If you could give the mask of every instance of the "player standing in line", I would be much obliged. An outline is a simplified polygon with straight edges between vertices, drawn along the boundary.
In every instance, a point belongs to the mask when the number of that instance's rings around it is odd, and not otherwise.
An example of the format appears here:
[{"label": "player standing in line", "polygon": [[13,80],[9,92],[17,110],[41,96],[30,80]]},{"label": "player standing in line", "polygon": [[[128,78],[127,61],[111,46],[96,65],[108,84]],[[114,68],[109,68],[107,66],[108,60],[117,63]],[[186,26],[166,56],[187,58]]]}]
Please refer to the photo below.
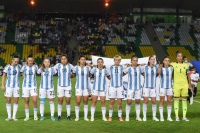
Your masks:
[{"label": "player standing in line", "polygon": [[44,59],[44,60],[40,69],[39,68],[37,74],[41,74],[41,80],[39,92],[40,104],[40,112],[41,116],[40,120],[43,121],[44,119],[44,106],[46,98],[46,97],[49,98],[50,109],[51,113],[51,120],[54,121],[55,121],[54,114],[54,108],[55,110],[54,103],[55,93],[54,93],[53,76],[55,72],[55,70],[51,67],[50,66],[50,60],[48,59]]},{"label": "player standing in line", "polygon": [[90,72],[93,76],[94,74],[94,79],[93,88],[91,90],[92,94],[92,98],[91,113],[91,121],[95,121],[94,120],[95,107],[97,102],[98,96],[100,96],[101,103],[102,107],[101,106],[102,114],[102,119],[105,121],[107,121],[106,116],[106,107],[105,103],[106,95],[106,76],[109,80],[110,78],[108,70],[104,69],[103,63],[104,63],[102,58],[99,58],[97,61],[97,67],[92,69]]},{"label": "player standing in line", "polygon": [[[6,66],[3,71],[2,82],[2,90],[5,91],[6,102],[6,106],[8,117],[8,118],[4,120],[9,121],[12,119],[17,122],[16,115],[18,108],[18,102],[20,94],[19,93],[19,82],[20,70],[21,66],[18,64],[19,60],[19,57],[15,56],[12,60],[12,63]],[[13,112],[13,116],[11,119],[11,100],[12,96],[14,97]],[[5,81],[5,77],[7,76],[6,85],[6,89],[4,85]]]},{"label": "player standing in line", "polygon": [[182,101],[183,117],[183,121],[190,121],[186,118],[187,108],[187,102],[188,92],[188,88],[191,89],[191,80],[189,72],[189,65],[183,62],[183,56],[181,52],[177,50],[176,55],[177,62],[171,63],[170,64],[174,69],[174,80],[173,84],[174,100],[174,108],[176,117],[176,121],[179,121],[179,115],[178,117],[179,107],[179,100],[180,96],[182,97]]},{"label": "player standing in line", "polygon": [[34,120],[38,120],[37,113],[37,107],[38,109],[37,100],[37,88],[36,75],[38,68],[38,66],[34,64],[34,60],[32,56],[28,56],[27,61],[27,65],[23,66],[20,71],[22,74],[24,78],[23,81],[22,90],[22,94],[23,92],[22,97],[24,98],[25,104],[25,109],[26,119],[25,117],[24,121],[28,121],[29,119],[29,98],[30,94],[32,97],[34,112]]},{"label": "player standing in line", "polygon": [[132,66],[129,67],[124,70],[124,73],[127,74],[128,74],[128,83],[127,96],[126,113],[126,119],[124,120],[129,121],[129,115],[131,108],[131,106],[133,95],[135,99],[136,120],[138,121],[142,121],[142,119],[140,117],[140,101],[142,92],[141,91],[142,86],[141,83],[141,77],[142,73],[143,73],[141,68],[138,65],[138,58],[137,56],[133,56],[131,59]]},{"label": "player standing in line", "polygon": [[60,121],[61,119],[62,106],[64,97],[65,95],[66,102],[67,118],[69,120],[71,120],[70,114],[71,112],[71,106],[70,102],[72,94],[71,78],[72,78],[71,72],[73,69],[73,65],[72,65],[69,63],[68,62],[67,55],[62,55],[61,58],[61,63],[59,63],[54,66],[54,69],[57,73],[58,71],[58,77],[57,88],[58,104],[58,119],[56,120]]},{"label": "player standing in line", "polygon": [[147,119],[146,115],[147,111],[147,106],[149,98],[150,96],[151,98],[152,105],[153,119],[154,121],[158,121],[160,120],[156,118],[156,109],[157,111],[156,102],[156,77],[158,76],[157,72],[158,68],[157,65],[153,65],[155,64],[155,58],[154,56],[150,56],[149,58],[148,65],[147,65],[143,67],[144,75],[144,80],[143,95],[144,99],[143,108],[143,121],[146,121]]},{"label": "player standing in line", "polygon": [[84,119],[85,121],[89,121],[88,117],[87,119],[88,113],[88,102],[89,90],[89,86],[90,82],[89,77],[91,68],[88,66],[86,66],[86,58],[84,56],[80,56],[78,61],[78,65],[74,67],[73,72],[73,77],[76,76],[76,83],[75,88],[76,92],[75,92],[76,97],[75,114],[76,116],[75,121],[78,121],[79,119],[79,114],[81,99],[83,95],[84,111]]},{"label": "player standing in line", "polygon": [[167,120],[170,121],[174,121],[171,118],[171,111],[172,109],[171,102],[173,94],[172,84],[173,80],[173,68],[174,67],[170,66],[170,61],[169,57],[165,57],[163,61],[163,68],[159,67],[159,69],[162,69],[157,71],[161,71],[161,76],[160,93],[160,103],[159,107],[160,115],[160,121],[164,121],[163,112],[163,106],[165,99],[165,95],[167,98],[167,109],[168,115]]},{"label": "player standing in line", "polygon": [[117,98],[118,112],[118,119],[119,121],[123,121],[122,116],[122,99],[124,98],[124,94],[123,83],[122,85],[123,81],[122,78],[124,74],[123,72],[126,67],[125,65],[120,65],[121,60],[121,56],[117,55],[114,58],[114,65],[111,65],[108,69],[109,72],[111,76],[111,85],[109,89],[110,106],[109,107],[109,117],[108,121],[112,121],[112,118],[113,110],[115,102],[115,98]]},{"label": "player standing in line", "polygon": [[197,83],[200,82],[199,75],[199,73],[197,73],[195,66],[192,70],[192,74],[190,75],[191,77],[191,84],[194,98],[196,96],[197,90]]}]

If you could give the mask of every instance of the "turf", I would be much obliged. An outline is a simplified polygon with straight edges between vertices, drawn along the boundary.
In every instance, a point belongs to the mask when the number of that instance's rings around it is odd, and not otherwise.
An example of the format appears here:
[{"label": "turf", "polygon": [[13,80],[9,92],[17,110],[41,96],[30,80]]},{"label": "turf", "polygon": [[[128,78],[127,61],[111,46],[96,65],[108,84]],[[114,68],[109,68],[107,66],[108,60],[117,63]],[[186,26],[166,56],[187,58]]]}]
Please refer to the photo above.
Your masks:
[{"label": "turf", "polygon": [[[19,103],[19,108],[17,114],[18,121],[4,121],[7,117],[6,106],[6,99],[4,98],[3,91],[0,92],[0,132],[22,132],[20,133],[27,132],[29,133],[34,132],[42,132],[46,133],[57,132],[80,132],[78,133],[87,132],[106,132],[137,132],[143,133],[148,132],[180,132],[184,133],[193,132],[200,132],[200,93],[195,97],[193,105],[188,105],[188,109],[187,116],[190,121],[186,122],[182,121],[176,122],[175,121],[171,122],[166,121],[167,112],[166,107],[166,101],[164,106],[164,110],[165,122],[158,122],[152,121],[152,112],[151,105],[150,101],[148,105],[147,122],[139,122],[135,120],[135,105],[133,102],[131,109],[130,118],[130,122],[119,122],[117,119],[117,108],[115,105],[113,116],[113,122],[105,122],[101,120],[102,115],[100,107],[100,102],[97,103],[96,107],[95,118],[95,122],[87,122],[83,120],[83,104],[81,104],[80,109],[80,120],[77,122],[74,121],[75,117],[75,97],[74,95],[75,77],[72,81],[73,90],[72,92],[73,94],[71,102],[71,106],[72,108],[71,113],[72,121],[68,121],[66,118],[66,108],[65,103],[63,104],[62,117],[62,121],[51,121],[50,116],[50,109],[49,105],[48,100],[46,100],[45,107],[45,115],[44,113],[45,121],[33,121],[33,109],[32,102],[30,102],[30,121],[24,122],[25,115],[24,110],[24,100],[20,96]],[[55,97],[55,118],[57,118],[57,103],[58,99]],[[125,120],[125,109],[126,101],[123,101],[123,117]],[[54,77],[54,85],[56,90],[57,81],[57,77]],[[107,113],[108,118],[108,113],[109,101],[106,101]],[[88,104],[89,106],[89,113],[88,117],[90,118],[90,114],[91,100]],[[40,77],[37,77],[37,84],[39,89]],[[180,113],[179,115],[181,119],[182,114],[182,110],[180,106]],[[174,120],[174,110],[172,110],[172,117]],[[157,108],[157,117],[159,118],[159,113]],[[22,83],[22,77],[20,77],[20,83]],[[38,116],[40,119],[39,109],[38,109]],[[142,116],[142,107],[141,109],[141,118]],[[38,100],[38,106],[39,108],[39,99]],[[157,107],[158,109],[158,102],[157,103]],[[0,79],[1,82],[1,76]],[[0,86],[1,88],[1,83]],[[142,101],[141,104],[142,106]]]}]

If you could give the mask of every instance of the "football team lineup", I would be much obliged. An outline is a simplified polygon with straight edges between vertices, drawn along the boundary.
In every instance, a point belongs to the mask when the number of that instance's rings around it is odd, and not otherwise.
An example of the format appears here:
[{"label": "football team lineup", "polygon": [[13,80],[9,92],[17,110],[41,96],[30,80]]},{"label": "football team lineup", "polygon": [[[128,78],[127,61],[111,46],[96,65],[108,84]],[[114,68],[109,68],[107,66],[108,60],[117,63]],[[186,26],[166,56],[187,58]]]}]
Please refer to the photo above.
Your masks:
[{"label": "football team lineup", "polygon": [[[44,114],[44,110],[46,98],[49,100],[51,120],[55,121],[54,115],[55,109],[54,101],[55,95],[53,75],[58,73],[57,90],[58,103],[57,108],[58,115],[57,120],[61,121],[62,104],[65,96],[67,115],[67,120],[71,121],[71,107],[72,87],[71,78],[76,77],[75,92],[76,101],[75,106],[75,121],[79,121],[79,115],[81,100],[83,97],[84,119],[86,121],[94,121],[97,99],[100,98],[102,117],[102,121],[112,121],[115,102],[117,102],[118,116],[118,121],[124,121],[122,117],[122,100],[124,97],[123,81],[122,77],[127,74],[128,76],[127,99],[125,110],[126,118],[125,116],[125,121],[129,121],[129,115],[131,110],[132,98],[135,98],[136,121],[147,121],[147,109],[149,98],[151,99],[152,107],[152,121],[164,121],[164,116],[163,114],[165,97],[167,97],[167,121],[173,121],[171,116],[172,108],[172,98],[174,102],[175,121],[180,121],[179,116],[179,102],[181,97],[183,113],[182,121],[189,121],[186,116],[187,110],[187,102],[188,92],[192,87],[188,64],[182,62],[183,57],[181,52],[177,51],[176,55],[177,61],[176,63],[170,63],[169,57],[164,57],[163,64],[155,65],[155,57],[150,55],[148,65],[138,65],[138,59],[135,55],[131,59],[131,64],[120,65],[121,57],[117,55],[114,58],[114,64],[106,68],[102,58],[98,58],[96,67],[94,65],[92,69],[90,65],[86,65],[86,60],[84,56],[79,57],[78,66],[69,65],[66,54],[61,56],[61,63],[56,64],[54,67],[50,67],[50,60],[45,58],[42,65],[39,69],[35,63],[33,57],[29,56],[27,59],[27,64],[21,67],[18,63],[20,58],[13,56],[12,63],[4,68],[2,79],[2,90],[5,91],[7,116],[6,121],[15,120],[13,121],[18,121],[16,115],[18,108],[18,101],[20,96],[19,83],[20,75],[23,75],[22,94],[25,104],[25,117],[24,121],[29,121],[29,97],[31,97],[33,104],[34,116],[34,120],[38,120],[37,110],[40,109],[40,121],[45,120]],[[157,109],[156,96],[156,77],[160,75],[161,81],[159,94],[160,98],[159,106],[160,120],[156,116]],[[107,120],[106,116],[106,78],[110,79],[110,86],[108,91],[110,100],[109,109],[109,116]],[[38,106],[37,101],[38,94],[37,87],[36,74],[41,74],[41,77],[39,91],[40,106]],[[88,118],[88,98],[90,94],[92,98],[91,109],[91,119]],[[140,117],[140,110],[141,98],[143,98],[142,110],[143,112],[143,118]],[[13,116],[11,116],[11,100],[13,96]],[[144,76],[144,84],[141,83],[141,77]],[[4,84],[6,79],[6,84]]]}]

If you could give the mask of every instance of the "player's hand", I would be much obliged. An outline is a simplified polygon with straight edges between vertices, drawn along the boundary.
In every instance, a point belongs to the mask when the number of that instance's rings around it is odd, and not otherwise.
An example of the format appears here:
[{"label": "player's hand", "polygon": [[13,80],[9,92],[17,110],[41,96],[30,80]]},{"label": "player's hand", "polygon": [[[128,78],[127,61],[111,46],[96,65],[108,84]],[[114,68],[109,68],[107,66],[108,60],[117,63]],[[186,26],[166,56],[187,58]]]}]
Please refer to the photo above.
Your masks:
[{"label": "player's hand", "polygon": [[191,85],[189,85],[189,89],[191,90]]},{"label": "player's hand", "polygon": [[5,87],[3,86],[1,87],[2,91],[5,91]]}]

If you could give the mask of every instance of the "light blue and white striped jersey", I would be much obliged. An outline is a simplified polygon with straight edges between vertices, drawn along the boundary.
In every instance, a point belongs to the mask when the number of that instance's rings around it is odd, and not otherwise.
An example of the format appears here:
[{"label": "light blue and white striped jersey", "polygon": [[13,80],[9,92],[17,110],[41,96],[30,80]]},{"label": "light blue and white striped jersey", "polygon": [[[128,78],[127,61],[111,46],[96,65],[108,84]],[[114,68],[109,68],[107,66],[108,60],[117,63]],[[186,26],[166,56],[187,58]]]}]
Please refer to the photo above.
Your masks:
[{"label": "light blue and white striped jersey", "polygon": [[91,69],[91,67],[87,66],[83,67],[77,66],[75,66],[73,70],[74,71],[72,72],[76,74],[76,83],[75,88],[78,89],[89,89],[90,82],[89,78],[89,74]]},{"label": "light blue and white striped jersey", "polygon": [[152,67],[151,67],[147,65],[143,67],[144,75],[145,76],[144,79],[145,77],[144,82],[144,87],[147,88],[155,88],[156,86],[156,80],[157,74],[158,66],[156,65]]},{"label": "light blue and white striped jersey", "polygon": [[57,81],[58,86],[63,87],[71,86],[71,80],[70,76],[71,72],[72,71],[74,67],[73,65],[69,63],[65,65],[64,65],[60,63],[59,63],[55,65],[54,68],[55,72],[58,72],[58,83]]},{"label": "light blue and white striped jersey", "polygon": [[172,83],[173,83],[172,79],[173,73],[173,67],[171,66],[167,68],[162,67],[161,72],[161,81],[160,88],[163,88],[161,89],[166,88],[168,88],[166,89],[172,88]]},{"label": "light blue and white striped jersey", "polygon": [[141,68],[142,67],[137,66],[139,67],[133,68],[134,67],[129,67],[124,70],[124,73],[128,74],[128,89],[131,90],[140,90],[142,88],[141,81],[141,75],[143,72]]},{"label": "light blue and white striped jersey", "polygon": [[20,72],[23,73],[24,79],[23,78],[23,83],[22,87],[27,88],[33,88],[37,87],[36,77],[37,69],[38,71],[38,67],[37,65],[29,66],[25,65],[21,68]]},{"label": "light blue and white striped jersey", "polygon": [[110,75],[109,74],[108,70],[104,69],[93,68],[90,72],[92,74],[94,74],[94,77],[93,90],[101,91],[105,91],[106,87],[106,77]]},{"label": "light blue and white striped jersey", "polygon": [[20,73],[21,65],[19,65],[13,66],[9,64],[10,65],[8,65],[4,68],[3,72],[7,74],[6,87],[10,87],[14,88],[19,87],[19,79]]},{"label": "light blue and white striped jersey", "polygon": [[110,74],[111,78],[111,87],[122,87],[123,83],[122,85],[123,81],[122,79],[123,75],[123,72],[126,67],[125,65],[121,65],[117,66],[111,65],[113,66],[110,66],[108,70]]},{"label": "light blue and white striped jersey", "polygon": [[54,88],[53,81],[53,76],[55,73],[54,69],[51,67],[49,68],[45,68],[45,69],[44,73],[41,68],[39,69],[38,69],[37,73],[40,74],[41,74],[41,78],[40,89],[50,89]]}]

